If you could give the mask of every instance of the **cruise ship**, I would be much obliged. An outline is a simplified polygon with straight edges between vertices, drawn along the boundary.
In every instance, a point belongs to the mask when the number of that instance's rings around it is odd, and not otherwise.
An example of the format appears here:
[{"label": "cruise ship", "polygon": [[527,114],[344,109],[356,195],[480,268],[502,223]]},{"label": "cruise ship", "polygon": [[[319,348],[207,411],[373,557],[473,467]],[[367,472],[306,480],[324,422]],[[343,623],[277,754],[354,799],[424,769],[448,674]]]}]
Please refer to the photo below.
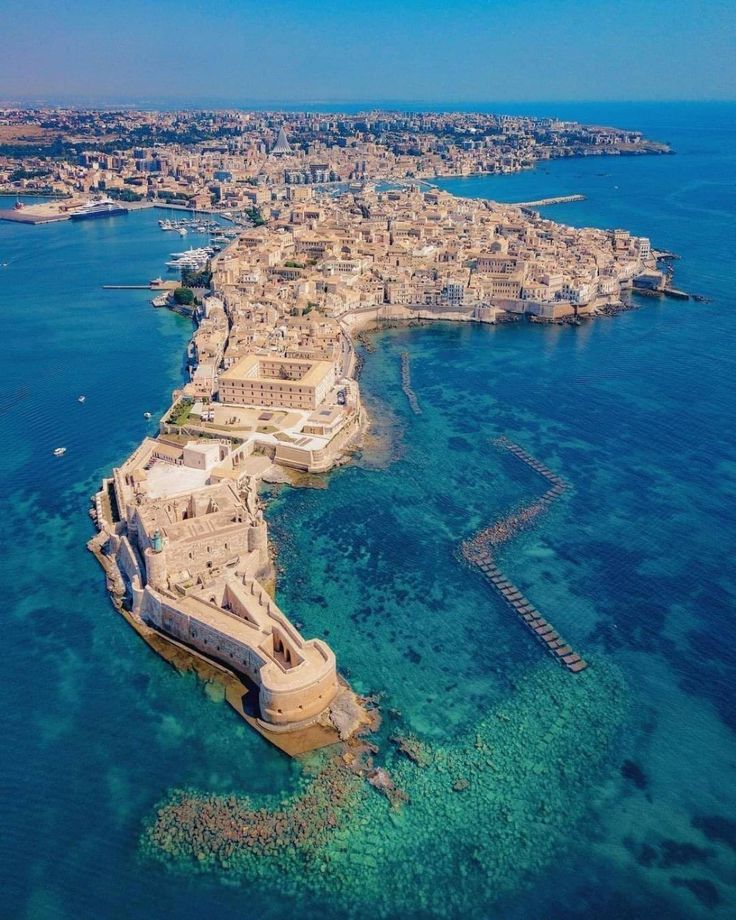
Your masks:
[{"label": "cruise ship", "polygon": [[74,210],[70,215],[70,220],[84,220],[105,217],[110,217],[128,213],[128,209],[120,205],[116,202],[108,198],[109,199],[91,200],[79,208]]}]

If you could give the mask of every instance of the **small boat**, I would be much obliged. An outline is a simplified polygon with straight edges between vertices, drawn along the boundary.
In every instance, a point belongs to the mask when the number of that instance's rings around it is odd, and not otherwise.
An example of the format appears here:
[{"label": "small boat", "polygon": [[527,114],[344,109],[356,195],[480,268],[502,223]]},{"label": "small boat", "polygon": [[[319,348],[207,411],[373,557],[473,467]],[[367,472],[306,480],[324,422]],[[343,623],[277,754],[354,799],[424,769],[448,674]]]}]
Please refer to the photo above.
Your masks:
[{"label": "small boat", "polygon": [[59,447],[55,449],[54,448],[53,455],[58,457],[63,456],[66,452],[67,448],[65,447]]},{"label": "small boat", "polygon": [[84,403],[86,400],[86,396],[84,395],[80,395],[78,398],[78,402],[80,403]]},{"label": "small boat", "polygon": [[149,419],[152,417],[152,413],[148,412],[144,412],[144,418]]}]

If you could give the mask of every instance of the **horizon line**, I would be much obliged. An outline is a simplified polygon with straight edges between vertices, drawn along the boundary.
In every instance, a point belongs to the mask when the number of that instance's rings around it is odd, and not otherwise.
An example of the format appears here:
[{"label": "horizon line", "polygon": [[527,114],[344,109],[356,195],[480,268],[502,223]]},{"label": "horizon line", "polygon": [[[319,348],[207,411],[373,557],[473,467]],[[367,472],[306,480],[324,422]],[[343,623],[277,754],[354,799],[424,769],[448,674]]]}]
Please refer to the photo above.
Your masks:
[{"label": "horizon line", "polygon": [[384,106],[429,105],[433,107],[443,106],[506,105],[618,105],[720,104],[736,104],[736,98],[703,98],[571,99],[567,98],[527,99],[441,99],[437,100],[420,98],[412,99],[391,98],[357,99],[324,98],[310,99],[251,99],[239,100],[210,96],[168,97],[164,96],[150,97],[118,97],[112,96],[95,98],[74,94],[53,96],[29,95],[0,98],[0,107],[22,103],[54,106],[65,105],[96,106],[154,104],[160,105],[169,104],[184,107],[208,104],[238,109],[268,106],[287,106],[342,105],[375,107]]}]

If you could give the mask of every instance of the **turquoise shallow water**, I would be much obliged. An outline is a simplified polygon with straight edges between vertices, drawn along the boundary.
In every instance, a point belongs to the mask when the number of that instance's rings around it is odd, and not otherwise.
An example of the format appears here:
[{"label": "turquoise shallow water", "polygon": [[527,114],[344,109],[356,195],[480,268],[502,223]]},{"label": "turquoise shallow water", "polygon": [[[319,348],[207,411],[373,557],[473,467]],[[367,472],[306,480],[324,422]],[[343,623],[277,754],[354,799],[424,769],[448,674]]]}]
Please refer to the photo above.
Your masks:
[{"label": "turquoise shallow water", "polygon": [[[343,916],[347,906],[389,916],[578,917],[728,917],[736,907],[736,713],[732,698],[736,657],[728,631],[733,613],[736,473],[733,336],[733,108],[633,109],[622,123],[673,142],[677,157],[557,162],[521,176],[447,182],[452,191],[513,200],[582,191],[588,201],[548,209],[548,215],[573,223],[628,227],[679,253],[677,281],[714,299],[706,305],[646,301],[634,312],[573,329],[516,326],[494,329],[443,325],[378,333],[360,380],[379,435],[355,464],[319,481],[320,489],[273,490],[269,518],[283,568],[278,601],[311,634],[326,636],[356,688],[383,693],[384,739],[393,731],[411,731],[435,751],[435,768],[421,772],[387,754],[387,765],[413,798],[398,815],[372,790],[363,795],[322,870],[275,862],[235,876],[167,869],[141,855],[137,840],[155,804],[173,788],[259,795],[299,789],[300,769],[274,752],[196,684],[157,660],[112,611],[96,563],[85,553],[87,497],[99,476],[128,452],[148,429],[142,412],[162,410],[179,378],[189,323],[150,308],[145,292],[101,292],[102,282],[138,282],[158,274],[172,243],[147,212],[108,222],[34,228],[0,225],[0,290],[6,316],[6,396],[2,424],[4,638],[2,783],[2,917],[209,917],[216,911],[279,919],[300,905],[306,916]],[[456,552],[461,540],[541,490],[535,475],[489,442],[504,433],[565,476],[573,488],[537,526],[505,547],[500,563],[550,620],[593,664],[579,680],[554,667]],[[424,412],[413,415],[400,388],[400,352],[411,352],[412,383]],[[60,461],[50,451],[60,443],[69,449]],[[451,784],[468,775],[467,795]]]}]

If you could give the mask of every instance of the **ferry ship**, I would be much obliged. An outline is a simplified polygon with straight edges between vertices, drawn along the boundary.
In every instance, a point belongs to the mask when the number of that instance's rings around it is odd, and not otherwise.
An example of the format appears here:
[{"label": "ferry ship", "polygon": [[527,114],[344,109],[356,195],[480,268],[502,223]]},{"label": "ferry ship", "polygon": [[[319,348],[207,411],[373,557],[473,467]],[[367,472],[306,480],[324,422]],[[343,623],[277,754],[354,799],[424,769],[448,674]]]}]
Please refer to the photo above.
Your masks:
[{"label": "ferry ship", "polygon": [[110,217],[128,213],[128,209],[120,205],[111,199],[90,200],[87,203],[71,213],[70,217],[71,221],[93,219],[103,217]]}]

